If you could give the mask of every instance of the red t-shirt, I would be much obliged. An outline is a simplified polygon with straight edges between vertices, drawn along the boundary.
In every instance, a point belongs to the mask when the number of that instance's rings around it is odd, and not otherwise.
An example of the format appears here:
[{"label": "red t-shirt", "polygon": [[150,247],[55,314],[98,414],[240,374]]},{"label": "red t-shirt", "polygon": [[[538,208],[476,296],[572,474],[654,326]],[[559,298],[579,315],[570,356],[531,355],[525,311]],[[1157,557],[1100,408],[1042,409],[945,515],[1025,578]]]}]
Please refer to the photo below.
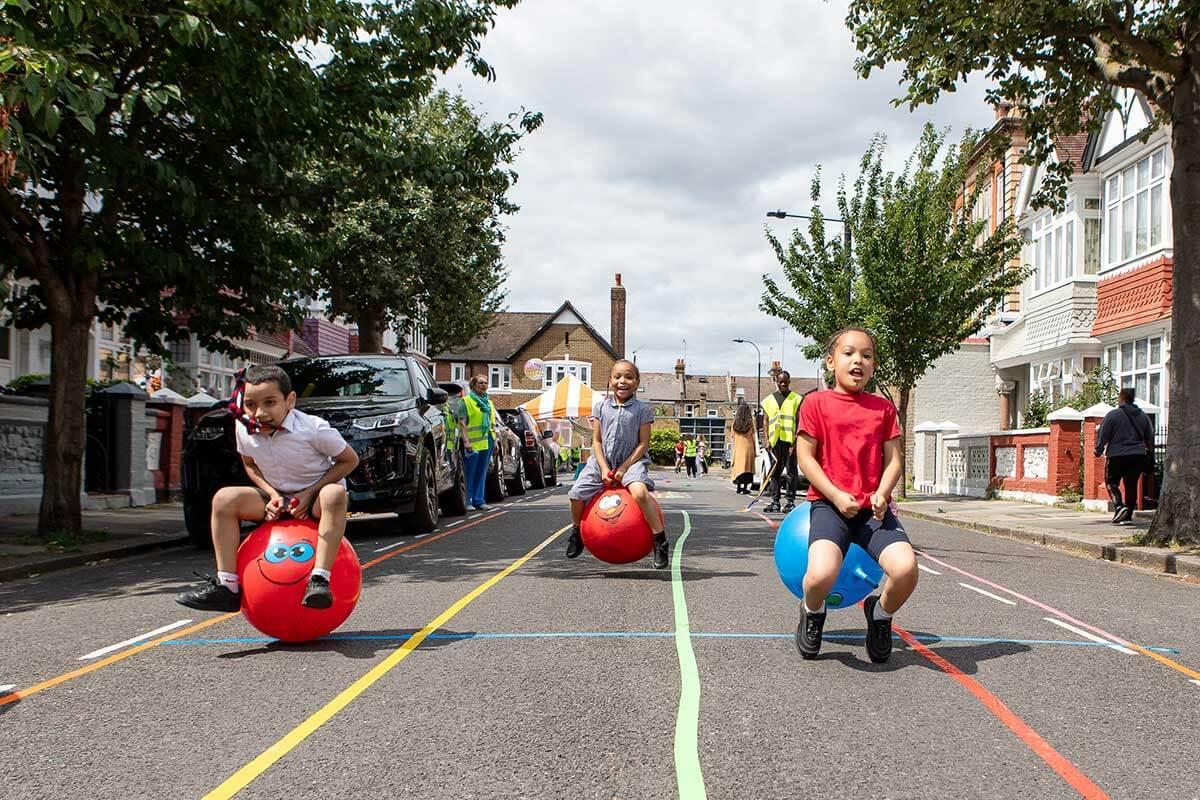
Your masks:
[{"label": "red t-shirt", "polygon": [[[878,489],[883,475],[883,447],[885,442],[900,436],[896,407],[885,398],[864,392],[849,393],[826,390],[811,394],[803,402],[800,413],[800,430],[817,441],[816,458],[824,473],[837,488],[853,495],[864,508],[869,506],[870,495]],[[826,499],[811,485],[807,496],[809,500]]]}]

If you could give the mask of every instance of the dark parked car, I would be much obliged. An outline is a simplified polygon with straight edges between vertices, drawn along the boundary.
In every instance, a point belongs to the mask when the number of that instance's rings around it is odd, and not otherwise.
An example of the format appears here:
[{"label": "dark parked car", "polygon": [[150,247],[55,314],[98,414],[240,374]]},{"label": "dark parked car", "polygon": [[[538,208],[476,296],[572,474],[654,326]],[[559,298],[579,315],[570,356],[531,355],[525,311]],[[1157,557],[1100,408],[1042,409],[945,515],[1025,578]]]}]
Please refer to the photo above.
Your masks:
[{"label": "dark parked car", "polygon": [[548,441],[555,435],[551,431],[541,432],[527,410],[519,408],[503,410],[499,412],[508,428],[521,439],[521,449],[526,476],[532,488],[538,489],[557,485],[556,459]]},{"label": "dark parked car", "polygon": [[[410,357],[372,354],[291,359],[277,364],[289,374],[298,397],[296,408],[323,418],[337,429],[359,456],[360,464],[347,479],[351,513],[397,512],[409,528],[425,533],[435,529],[440,512],[455,516],[466,512],[466,489],[461,456],[448,450],[442,407],[448,395],[434,383],[424,365]],[[183,454],[182,479],[185,519],[190,536],[197,545],[209,544],[211,500],[218,489],[227,485],[250,485],[235,445],[233,418],[222,404],[202,417],[189,434]]]}]

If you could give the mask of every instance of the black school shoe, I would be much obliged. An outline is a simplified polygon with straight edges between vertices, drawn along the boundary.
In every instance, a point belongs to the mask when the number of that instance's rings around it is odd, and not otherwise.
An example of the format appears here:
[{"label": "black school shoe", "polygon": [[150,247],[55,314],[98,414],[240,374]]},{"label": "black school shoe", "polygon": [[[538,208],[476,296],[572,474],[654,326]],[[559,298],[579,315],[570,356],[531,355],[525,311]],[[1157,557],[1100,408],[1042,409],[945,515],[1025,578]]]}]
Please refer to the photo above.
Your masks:
[{"label": "black school shoe", "polygon": [[765,513],[778,513],[782,510],[778,501],[773,501],[763,509]]},{"label": "black school shoe", "polygon": [[1126,525],[1130,524],[1133,518],[1134,510],[1132,507],[1124,507],[1121,512],[1116,518],[1116,524],[1121,525]]},{"label": "black school shoe", "polygon": [[808,613],[802,600],[800,614],[800,621],[796,629],[795,640],[797,648],[805,660],[815,659],[821,649],[823,625],[826,619],[826,613]]},{"label": "black school shoe", "polygon": [[302,603],[305,607],[316,609],[326,609],[332,606],[333,598],[328,579],[321,575],[311,575],[308,584]]},{"label": "black school shoe", "polygon": [[864,610],[867,623],[866,646],[870,660],[875,663],[883,663],[889,659],[892,649],[891,619],[875,620],[873,612],[880,599],[877,595],[871,595],[864,602]]},{"label": "black school shoe", "polygon": [[1112,524],[1119,524],[1120,519],[1124,512],[1124,507],[1119,505],[1115,509],[1111,521]]},{"label": "black school shoe", "polygon": [[653,552],[653,568],[659,570],[667,568],[669,561],[669,543],[665,538],[661,541],[655,541]]},{"label": "black school shoe", "polygon": [[781,511],[782,513],[786,514],[790,512],[795,509],[795,504],[794,500],[789,499],[783,507]]},{"label": "black school shoe", "polygon": [[187,607],[204,611],[233,612],[239,612],[241,608],[241,594],[233,592],[219,581],[216,576],[201,576],[206,579],[193,589],[179,594],[176,598],[176,602]]},{"label": "black school shoe", "polygon": [[584,547],[579,528],[573,528],[567,541],[566,556],[569,560],[578,557],[583,551]]}]

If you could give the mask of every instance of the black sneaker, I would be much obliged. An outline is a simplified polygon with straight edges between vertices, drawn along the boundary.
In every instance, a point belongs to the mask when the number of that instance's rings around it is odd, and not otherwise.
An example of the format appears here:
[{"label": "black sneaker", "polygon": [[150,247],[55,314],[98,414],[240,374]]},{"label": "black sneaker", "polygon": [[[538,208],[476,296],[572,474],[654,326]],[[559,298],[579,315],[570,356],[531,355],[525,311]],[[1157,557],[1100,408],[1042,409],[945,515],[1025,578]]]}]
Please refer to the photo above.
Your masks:
[{"label": "black sneaker", "polygon": [[892,649],[891,619],[875,620],[873,612],[880,599],[877,595],[871,595],[864,602],[864,610],[867,623],[866,646],[870,660],[875,663],[883,663],[889,659]]},{"label": "black sneaker", "polygon": [[778,501],[773,501],[764,508],[764,513],[779,513],[781,509],[780,505]]},{"label": "black sneaker", "polygon": [[1124,507],[1120,514],[1116,517],[1116,523],[1119,525],[1126,525],[1130,524],[1133,518],[1134,510],[1132,507]]},{"label": "black sneaker", "polygon": [[566,557],[572,559],[578,557],[583,551],[584,547],[579,529],[573,528],[567,542]]},{"label": "black sneaker", "polygon": [[187,607],[204,611],[237,612],[241,610],[241,594],[232,591],[224,585],[214,576],[203,576],[205,580],[195,588],[177,595],[176,602]]},{"label": "black sneaker", "polygon": [[800,612],[800,621],[797,627],[795,637],[796,646],[804,659],[809,660],[814,659],[818,654],[821,647],[823,626],[826,618],[826,613],[808,613],[802,600]]},{"label": "black sneaker", "polygon": [[654,545],[653,556],[653,565],[654,569],[666,569],[669,563],[669,543],[664,539],[661,541],[656,541]]},{"label": "black sneaker", "polygon": [[321,575],[311,575],[308,584],[302,603],[305,607],[317,609],[326,609],[332,606],[333,598],[328,579]]},{"label": "black sneaker", "polygon": [[790,512],[795,509],[795,504],[794,500],[788,500],[782,509],[782,513],[786,514]]},{"label": "black sneaker", "polygon": [[1115,509],[1111,520],[1112,524],[1118,524],[1122,515],[1124,511],[1124,506],[1117,505]]}]

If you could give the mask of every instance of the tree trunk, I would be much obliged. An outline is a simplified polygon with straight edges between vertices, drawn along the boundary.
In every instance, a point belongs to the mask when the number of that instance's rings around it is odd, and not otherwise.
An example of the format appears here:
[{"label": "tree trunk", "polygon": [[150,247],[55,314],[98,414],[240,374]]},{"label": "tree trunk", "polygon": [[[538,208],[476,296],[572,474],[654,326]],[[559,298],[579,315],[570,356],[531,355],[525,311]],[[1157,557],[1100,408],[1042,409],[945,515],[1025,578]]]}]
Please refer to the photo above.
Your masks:
[{"label": "tree trunk", "polygon": [[1174,161],[1170,191],[1173,224],[1174,256],[1169,378],[1169,412],[1166,459],[1158,509],[1150,531],[1151,540],[1164,544],[1171,541],[1192,544],[1200,543],[1200,415],[1196,412],[1200,398],[1200,355],[1200,52],[1194,47],[1188,73],[1177,85],[1174,95],[1172,142]]},{"label": "tree trunk", "polygon": [[355,319],[358,326],[359,338],[359,353],[380,353],[382,349],[382,339],[383,329],[382,316],[374,309],[363,308],[356,311]]},{"label": "tree trunk", "polygon": [[898,421],[901,432],[900,442],[902,471],[898,487],[898,493],[900,497],[907,498],[907,482],[908,478],[906,458],[906,449],[909,432],[907,428],[909,406],[912,387],[903,387],[898,390],[899,397],[898,410]]},{"label": "tree trunk", "polygon": [[43,473],[44,484],[40,510],[38,533],[44,539],[61,532],[77,536],[81,530],[82,465],[86,439],[85,395],[89,346],[88,338],[92,320],[92,313],[64,313],[60,311],[51,315],[52,353],[49,414],[45,438]]}]

